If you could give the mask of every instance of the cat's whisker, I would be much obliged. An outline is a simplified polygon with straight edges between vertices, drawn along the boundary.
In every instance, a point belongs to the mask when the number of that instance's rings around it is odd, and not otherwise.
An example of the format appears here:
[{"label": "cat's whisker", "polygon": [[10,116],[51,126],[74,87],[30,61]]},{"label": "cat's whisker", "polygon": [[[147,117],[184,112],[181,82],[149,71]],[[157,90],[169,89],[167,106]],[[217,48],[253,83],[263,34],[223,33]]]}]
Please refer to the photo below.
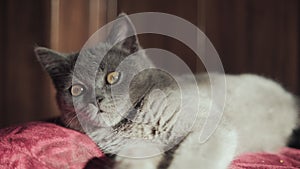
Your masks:
[{"label": "cat's whisker", "polygon": [[76,113],[74,116],[69,119],[66,123],[67,128],[68,127],[71,127],[72,122],[77,118],[77,117]]}]

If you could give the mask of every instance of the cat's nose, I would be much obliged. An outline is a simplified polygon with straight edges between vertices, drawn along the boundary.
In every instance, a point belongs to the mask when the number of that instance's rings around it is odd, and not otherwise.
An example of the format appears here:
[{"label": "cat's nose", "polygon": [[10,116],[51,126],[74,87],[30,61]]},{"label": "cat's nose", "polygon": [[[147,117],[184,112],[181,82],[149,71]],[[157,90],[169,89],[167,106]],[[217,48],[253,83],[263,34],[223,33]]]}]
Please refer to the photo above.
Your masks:
[{"label": "cat's nose", "polygon": [[96,99],[98,104],[99,104],[103,101],[104,97],[102,96],[97,96]]}]

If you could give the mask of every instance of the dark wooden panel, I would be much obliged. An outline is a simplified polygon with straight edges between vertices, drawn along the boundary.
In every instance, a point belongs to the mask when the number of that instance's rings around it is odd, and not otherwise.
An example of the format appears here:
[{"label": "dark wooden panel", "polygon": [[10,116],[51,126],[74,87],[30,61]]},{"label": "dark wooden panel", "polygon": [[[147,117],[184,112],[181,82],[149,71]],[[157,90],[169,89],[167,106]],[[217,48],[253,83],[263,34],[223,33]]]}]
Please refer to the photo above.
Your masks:
[{"label": "dark wooden panel", "polygon": [[207,2],[206,33],[217,49],[220,55],[227,73],[254,73],[270,77],[278,81],[291,91],[299,92],[298,71],[298,57],[299,19],[299,5],[297,0],[289,0],[285,1],[277,0],[266,0],[262,1],[258,0],[211,0]]},{"label": "dark wooden panel", "polygon": [[[299,79],[298,75],[300,62],[299,57],[299,0],[201,0],[201,5],[197,0],[186,1],[178,0],[168,0],[164,1],[152,0],[133,0],[129,2],[125,0],[118,0],[118,10],[130,13],[150,11],[156,11],[174,14],[184,18],[195,24],[200,24],[219,52],[227,73],[255,73],[276,79],[290,90],[299,94]],[[2,0],[0,4],[0,81],[0,126],[20,122],[45,118],[58,113],[54,98],[54,90],[46,73],[42,71],[32,52],[34,44],[49,46],[50,10],[50,0],[41,1],[37,0],[18,1],[14,0]],[[91,1],[77,0],[71,3],[61,0],[58,34],[59,40],[58,49],[67,52],[79,50],[91,32],[91,25],[98,25],[102,23],[92,24],[93,19],[91,15]],[[156,47],[171,51],[180,56],[195,70],[196,64],[194,55],[188,48],[176,40],[158,35],[141,35],[141,42],[144,47]],[[106,0],[101,0],[97,14],[104,15],[103,6],[107,7]],[[205,7],[205,12],[199,12],[202,3]],[[99,4],[96,0],[92,2]]]},{"label": "dark wooden panel", "polygon": [[0,1],[0,124],[2,124],[4,123],[6,119],[4,99],[4,91],[5,89],[3,81],[5,81],[4,73],[5,73],[5,52],[5,45],[6,47],[5,40],[5,17],[6,9],[5,11],[6,3],[5,1]]},{"label": "dark wooden panel", "polygon": [[3,82],[5,86],[4,96],[5,100],[5,108],[6,120],[3,125],[14,123],[40,119],[49,116],[53,113],[53,108],[49,106],[49,102],[47,91],[45,91],[47,84],[48,86],[49,81],[41,70],[40,66],[37,62],[33,52],[33,48],[37,44],[45,46],[49,46],[49,18],[50,0],[41,1],[37,0],[22,1],[12,0],[8,0],[6,8],[6,24],[5,31],[6,37],[5,41],[6,47],[6,52],[4,56],[5,64],[6,68],[5,73],[5,78]]}]

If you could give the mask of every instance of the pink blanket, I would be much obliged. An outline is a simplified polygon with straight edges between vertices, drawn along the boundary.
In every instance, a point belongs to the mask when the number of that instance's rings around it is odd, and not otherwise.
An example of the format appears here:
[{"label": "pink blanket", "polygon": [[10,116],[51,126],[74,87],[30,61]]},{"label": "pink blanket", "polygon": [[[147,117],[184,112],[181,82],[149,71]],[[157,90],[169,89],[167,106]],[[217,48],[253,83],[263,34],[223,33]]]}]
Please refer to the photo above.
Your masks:
[{"label": "pink blanket", "polygon": [[[58,126],[53,124],[40,122],[34,122],[26,124],[7,128],[0,130],[0,169],[59,169],[63,168],[78,169],[84,168],[89,169],[95,168],[100,169],[106,168],[111,168],[111,165],[99,149],[90,138],[85,135],[75,131]],[[277,154],[260,153],[252,154],[245,154],[235,159],[232,163],[230,168],[235,169],[293,169],[300,168],[300,150],[288,148],[284,148]]]},{"label": "pink blanket", "polygon": [[0,168],[3,169],[57,169],[68,168],[72,169],[79,168],[84,168],[88,161],[95,157],[102,157],[103,155],[96,145],[86,136],[78,132],[61,127],[53,124],[47,123],[35,122],[13,127],[2,129],[0,131]]},{"label": "pink blanket", "polygon": [[230,168],[233,169],[299,169],[300,167],[300,150],[296,149],[288,148],[283,148],[280,152],[276,154],[266,153],[261,153],[245,154],[238,157],[233,161]]}]

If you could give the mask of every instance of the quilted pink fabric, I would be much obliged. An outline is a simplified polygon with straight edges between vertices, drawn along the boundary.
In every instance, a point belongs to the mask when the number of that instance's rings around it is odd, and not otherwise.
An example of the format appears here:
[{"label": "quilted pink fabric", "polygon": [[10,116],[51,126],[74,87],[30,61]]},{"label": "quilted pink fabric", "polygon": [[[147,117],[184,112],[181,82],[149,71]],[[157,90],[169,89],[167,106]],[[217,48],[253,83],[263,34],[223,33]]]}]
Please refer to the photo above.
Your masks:
[{"label": "quilted pink fabric", "polygon": [[[40,122],[34,122],[26,124],[7,128],[0,130],[0,169],[62,169],[67,168],[69,169],[86,168],[94,163],[95,159],[99,159],[103,158],[103,154],[90,138],[85,135],[75,131],[58,126],[53,124]],[[99,165],[99,160],[96,160],[97,165]],[[91,168],[97,168],[95,167],[88,167]]]},{"label": "quilted pink fabric", "polygon": [[276,154],[266,153],[259,153],[245,154],[240,156],[233,161],[230,168],[233,169],[299,169],[300,167],[300,150],[296,149],[288,148],[283,148],[280,152]]}]

